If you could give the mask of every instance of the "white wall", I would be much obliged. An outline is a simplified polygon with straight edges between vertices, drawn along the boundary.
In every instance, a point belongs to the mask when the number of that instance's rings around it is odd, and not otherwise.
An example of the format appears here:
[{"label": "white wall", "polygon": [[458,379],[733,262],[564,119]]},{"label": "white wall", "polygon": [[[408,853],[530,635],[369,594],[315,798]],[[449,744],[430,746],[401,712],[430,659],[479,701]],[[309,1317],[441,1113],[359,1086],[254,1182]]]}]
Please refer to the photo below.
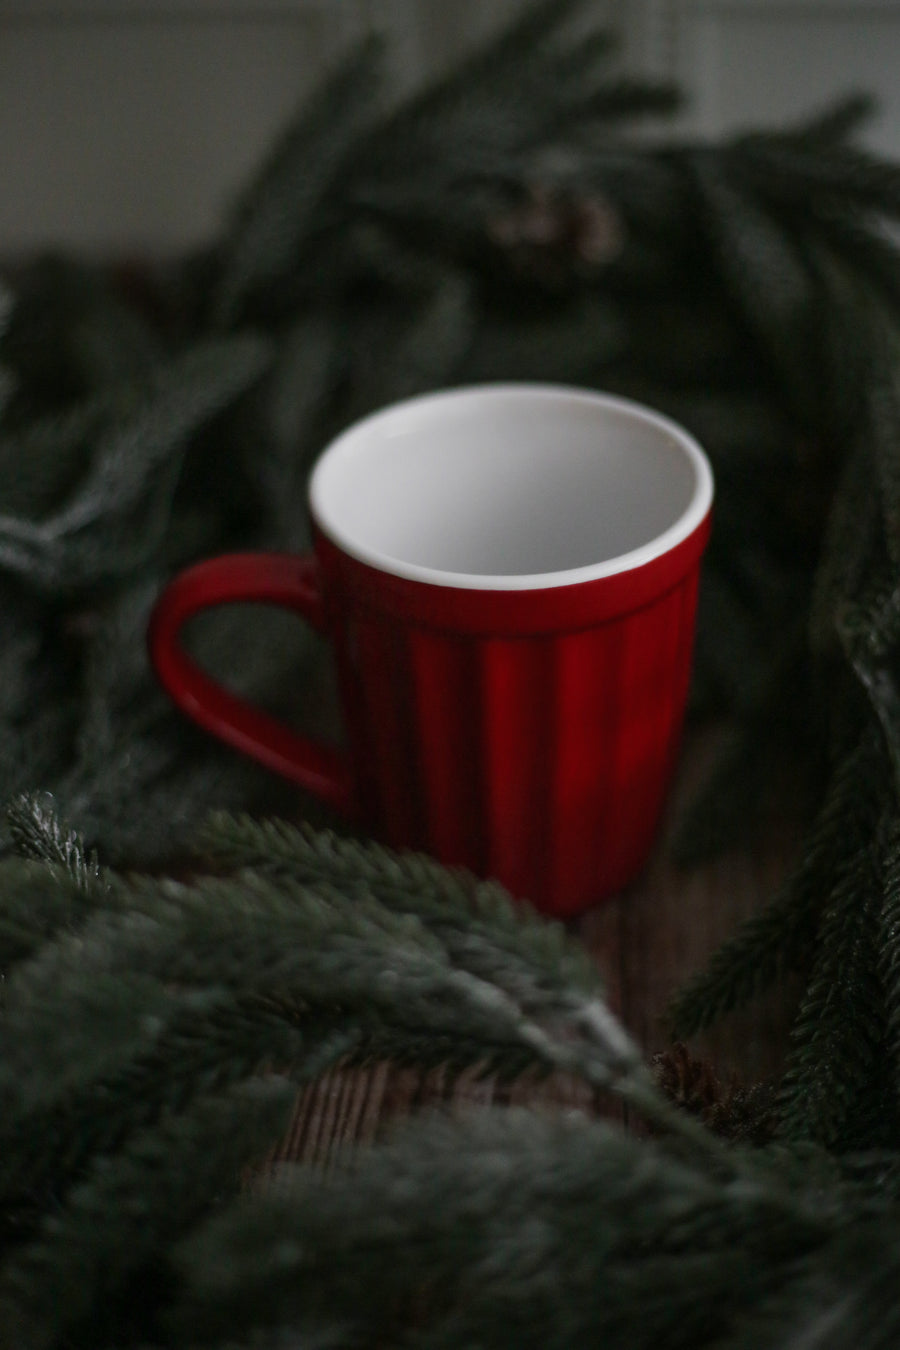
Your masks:
[{"label": "white wall", "polygon": [[395,91],[413,85],[425,72],[446,63],[515,12],[523,0],[291,0],[0,0],[0,256],[58,242],[95,251],[131,249],[171,250],[189,246],[213,233],[234,193],[308,89],[352,39],[373,26],[390,34]]},{"label": "white wall", "polygon": [[636,59],[647,68],[668,74],[682,83],[692,99],[690,111],[681,124],[682,129],[709,137],[748,126],[783,125],[848,92],[863,91],[876,95],[881,108],[862,138],[878,151],[900,159],[900,0],[622,0]]},{"label": "white wall", "polygon": [[[374,23],[392,34],[398,87],[408,86],[514,13],[523,0],[0,0],[0,256],[54,242],[93,250],[180,249],[213,232],[233,194],[310,84],[353,36]],[[596,0],[599,13],[613,13],[622,27],[631,67],[680,79],[693,97],[683,129],[706,136],[737,125],[779,123],[852,87],[880,92],[885,107],[870,139],[880,150],[900,152],[900,0]]]},{"label": "white wall", "polygon": [[228,199],[319,72],[360,25],[362,7],[351,0],[289,0],[227,4],[203,0],[103,3],[74,0],[53,4],[38,0],[13,4],[0,2],[0,253],[60,241],[89,248],[181,248],[207,235],[215,226]]}]

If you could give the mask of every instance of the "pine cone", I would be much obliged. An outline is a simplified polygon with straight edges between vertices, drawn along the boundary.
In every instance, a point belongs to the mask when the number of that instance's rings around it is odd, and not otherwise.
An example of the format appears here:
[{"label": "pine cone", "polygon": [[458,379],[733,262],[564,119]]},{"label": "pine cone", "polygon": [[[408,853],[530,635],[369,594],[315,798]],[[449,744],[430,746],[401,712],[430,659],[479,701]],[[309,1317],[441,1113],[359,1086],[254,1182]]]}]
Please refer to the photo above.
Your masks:
[{"label": "pine cone", "polygon": [[676,1042],[667,1050],[653,1056],[651,1062],[660,1089],[673,1103],[700,1119],[711,1131],[733,1142],[762,1145],[774,1136],[776,1092],[773,1085],[765,1083],[742,1087],[734,1074],[725,1085],[708,1062],[691,1057],[684,1043]]},{"label": "pine cone", "polygon": [[625,229],[620,215],[607,200],[599,196],[575,195],[569,190],[536,184],[529,187],[523,200],[504,214],[494,217],[488,224],[488,235],[507,255],[516,268],[550,282],[560,280],[574,268],[595,268],[607,265],[620,256],[624,245]]}]

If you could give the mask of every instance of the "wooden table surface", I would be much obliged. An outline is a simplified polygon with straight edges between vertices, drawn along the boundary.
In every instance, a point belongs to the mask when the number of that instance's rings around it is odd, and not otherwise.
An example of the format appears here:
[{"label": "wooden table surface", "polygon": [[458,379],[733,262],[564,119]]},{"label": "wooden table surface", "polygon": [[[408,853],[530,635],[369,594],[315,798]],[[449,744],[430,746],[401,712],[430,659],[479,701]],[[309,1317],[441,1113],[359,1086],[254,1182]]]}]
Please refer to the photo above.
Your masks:
[{"label": "wooden table surface", "polygon": [[[572,927],[597,960],[605,980],[610,1004],[649,1056],[668,1046],[663,1014],[671,994],[745,918],[760,908],[772,895],[797,849],[797,832],[789,827],[752,854],[734,851],[688,872],[673,864],[668,845],[672,821],[709,766],[719,735],[714,731],[690,737],[683,754],[668,816],[646,871],[631,888],[581,917]],[[442,1103],[460,1107],[502,1101],[580,1104],[588,1102],[584,1088],[558,1080],[543,1084],[524,1080],[500,1092],[493,1080],[467,1074],[450,1084],[440,1070],[425,1074],[380,1063],[363,1069],[336,1069],[300,1093],[292,1126],[272,1162],[302,1160],[327,1167],[338,1151],[375,1138],[384,1126],[426,1104]],[[720,1077],[750,1083],[776,1075],[782,1064],[796,992],[786,987],[723,1020],[714,1030],[691,1042],[689,1052],[711,1062]]]}]

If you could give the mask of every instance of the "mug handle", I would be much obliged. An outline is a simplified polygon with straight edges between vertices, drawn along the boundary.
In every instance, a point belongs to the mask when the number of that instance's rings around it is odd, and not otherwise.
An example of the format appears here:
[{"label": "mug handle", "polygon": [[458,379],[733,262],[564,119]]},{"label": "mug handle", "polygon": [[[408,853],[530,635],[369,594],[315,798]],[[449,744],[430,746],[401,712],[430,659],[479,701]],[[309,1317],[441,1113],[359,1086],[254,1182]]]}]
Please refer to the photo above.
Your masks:
[{"label": "mug handle", "polygon": [[235,553],[199,562],[177,575],[162,592],[153,609],[148,629],[149,657],[164,688],[179,709],[216,737],[301,786],[346,817],[355,814],[355,790],[349,759],[344,754],[299,735],[282,722],[224,688],[188,656],[178,638],[185,621],[211,606],[236,602],[270,603],[297,612],[318,632],[327,632],[320,569],[313,553],[300,556],[281,553]]}]

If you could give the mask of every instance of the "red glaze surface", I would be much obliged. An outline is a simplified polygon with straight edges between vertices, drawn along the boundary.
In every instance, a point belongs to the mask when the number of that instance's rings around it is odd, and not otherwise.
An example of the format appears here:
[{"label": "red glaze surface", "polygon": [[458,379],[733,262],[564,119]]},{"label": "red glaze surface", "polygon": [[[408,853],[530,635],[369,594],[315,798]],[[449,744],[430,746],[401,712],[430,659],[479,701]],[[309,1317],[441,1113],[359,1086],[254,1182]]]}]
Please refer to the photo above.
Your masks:
[{"label": "red glaze surface", "polygon": [[[650,849],[675,761],[690,677],[700,559],[709,534],[709,516],[678,547],[638,568],[581,584],[524,591],[494,591],[432,585],[387,574],[348,556],[319,533],[314,556],[235,554],[200,564],[177,577],[157,604],[149,635],[151,657],[162,682],[182,710],[224,740],[360,820],[392,845],[425,849],[440,859],[495,878],[548,913],[568,917],[620,889],[640,871]],[[305,739],[222,688],[188,658],[177,639],[186,618],[210,605],[240,600],[260,600],[289,607],[333,638],[350,745],[350,761]]]},{"label": "red glaze surface", "polygon": [[296,612],[320,632],[325,625],[318,565],[313,556],[249,553],[226,555],[198,563],[178,575],[163,592],[154,609],[148,631],[148,651],[160,681],[178,707],[206,730],[305,788],[347,816],[355,813],[355,797],[351,767],[345,758],[332,749],[299,736],[281,722],[225,689],[193,661],[178,641],[182,627],[191,617],[214,605],[247,601],[276,604]]}]

